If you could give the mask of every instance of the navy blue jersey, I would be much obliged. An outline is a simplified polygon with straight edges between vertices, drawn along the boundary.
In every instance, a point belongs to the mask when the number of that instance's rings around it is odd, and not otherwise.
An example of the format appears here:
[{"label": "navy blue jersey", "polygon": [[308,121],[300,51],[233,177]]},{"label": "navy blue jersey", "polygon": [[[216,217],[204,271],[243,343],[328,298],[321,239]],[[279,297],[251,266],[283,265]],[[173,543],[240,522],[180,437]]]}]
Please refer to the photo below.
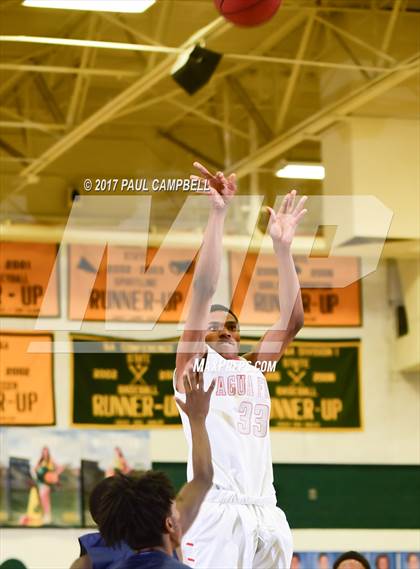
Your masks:
[{"label": "navy blue jersey", "polygon": [[82,536],[78,538],[81,548],[81,554],[87,554],[91,560],[93,569],[115,569],[119,562],[133,555],[133,551],[124,543],[117,547],[107,547],[99,531]]},{"label": "navy blue jersey", "polygon": [[133,555],[130,557],[123,560],[115,566],[115,569],[181,569],[183,568],[188,569],[188,567],[177,560],[161,551],[145,551]]}]

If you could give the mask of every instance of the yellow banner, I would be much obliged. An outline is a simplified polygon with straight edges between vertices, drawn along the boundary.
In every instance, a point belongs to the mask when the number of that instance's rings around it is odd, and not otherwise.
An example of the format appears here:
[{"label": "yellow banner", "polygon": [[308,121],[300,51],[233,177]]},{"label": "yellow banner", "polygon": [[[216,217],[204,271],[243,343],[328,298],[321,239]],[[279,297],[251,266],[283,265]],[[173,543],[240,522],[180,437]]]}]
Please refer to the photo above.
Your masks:
[{"label": "yellow banner", "polygon": [[150,249],[146,252],[144,248],[124,246],[113,246],[105,251],[98,245],[77,245],[69,245],[69,319],[74,320],[153,322],[179,322],[193,275],[194,252],[190,250],[176,249],[159,251],[158,262],[154,258],[158,249]]},{"label": "yellow banner", "polygon": [[[311,259],[309,264],[307,257],[295,257],[295,264],[302,289],[302,298],[305,317],[305,326],[361,326],[361,315],[360,286],[358,260],[354,258],[323,258]],[[273,325],[279,316],[277,262],[274,255],[264,255],[248,254],[242,264],[242,254],[231,252],[230,257],[230,268],[231,290],[238,281],[233,297],[232,309],[239,317],[241,324],[252,325]],[[355,282],[343,288],[335,288],[330,285],[343,280],[344,273],[346,278]]]},{"label": "yellow banner", "polygon": [[0,425],[55,425],[53,371],[52,335],[48,334],[1,332],[0,337]]},{"label": "yellow banner", "polygon": [[[42,243],[0,242],[0,315],[16,317],[36,317],[40,316],[53,317],[59,316],[58,281],[58,276],[54,269],[57,253],[57,248],[56,244]],[[48,297],[46,291],[49,284]]]}]

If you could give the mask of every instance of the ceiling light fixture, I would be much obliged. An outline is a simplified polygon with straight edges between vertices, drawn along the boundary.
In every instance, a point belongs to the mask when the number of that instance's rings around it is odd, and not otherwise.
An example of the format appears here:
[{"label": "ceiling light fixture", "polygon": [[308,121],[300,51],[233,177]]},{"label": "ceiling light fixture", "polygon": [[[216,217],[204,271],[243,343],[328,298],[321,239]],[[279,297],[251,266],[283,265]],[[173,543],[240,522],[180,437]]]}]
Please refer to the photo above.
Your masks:
[{"label": "ceiling light fixture", "polygon": [[286,163],[279,168],[275,173],[275,176],[280,178],[297,179],[319,180],[323,180],[325,177],[325,167],[319,164],[309,163]]},{"label": "ceiling light fixture", "polygon": [[26,7],[48,8],[77,10],[100,11],[126,13],[140,13],[144,12],[154,4],[156,0],[24,0],[22,5]]}]

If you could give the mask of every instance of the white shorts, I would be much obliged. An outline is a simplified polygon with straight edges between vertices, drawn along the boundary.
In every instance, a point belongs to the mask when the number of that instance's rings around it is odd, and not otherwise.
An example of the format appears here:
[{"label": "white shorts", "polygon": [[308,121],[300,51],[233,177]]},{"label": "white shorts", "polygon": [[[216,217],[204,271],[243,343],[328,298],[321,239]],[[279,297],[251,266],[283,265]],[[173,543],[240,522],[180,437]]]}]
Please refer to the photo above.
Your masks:
[{"label": "white shorts", "polygon": [[289,569],[293,551],[292,534],[284,512],[274,505],[238,504],[231,500],[210,501],[206,499],[201,508],[196,520],[184,537],[182,543],[183,563],[197,569]]}]

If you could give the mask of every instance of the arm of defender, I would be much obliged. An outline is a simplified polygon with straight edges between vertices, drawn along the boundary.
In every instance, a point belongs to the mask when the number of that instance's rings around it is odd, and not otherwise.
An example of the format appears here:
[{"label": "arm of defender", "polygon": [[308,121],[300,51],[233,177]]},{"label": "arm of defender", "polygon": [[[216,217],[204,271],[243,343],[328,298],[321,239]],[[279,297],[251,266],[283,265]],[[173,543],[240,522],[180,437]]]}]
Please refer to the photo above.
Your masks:
[{"label": "arm of defender", "polygon": [[92,569],[92,564],[91,560],[89,556],[85,554],[80,557],[73,562],[70,568],[71,569]]},{"label": "arm of defender", "polygon": [[177,505],[180,516],[180,521],[183,534],[189,529],[196,517],[203,501],[212,484],[213,472],[210,443],[205,423],[209,408],[210,400],[215,384],[214,380],[206,393],[203,388],[203,373],[192,372],[191,366],[183,377],[186,399],[185,403],[177,399],[177,403],[188,416],[191,428],[192,444],[193,479],[182,488],[177,497]]}]

